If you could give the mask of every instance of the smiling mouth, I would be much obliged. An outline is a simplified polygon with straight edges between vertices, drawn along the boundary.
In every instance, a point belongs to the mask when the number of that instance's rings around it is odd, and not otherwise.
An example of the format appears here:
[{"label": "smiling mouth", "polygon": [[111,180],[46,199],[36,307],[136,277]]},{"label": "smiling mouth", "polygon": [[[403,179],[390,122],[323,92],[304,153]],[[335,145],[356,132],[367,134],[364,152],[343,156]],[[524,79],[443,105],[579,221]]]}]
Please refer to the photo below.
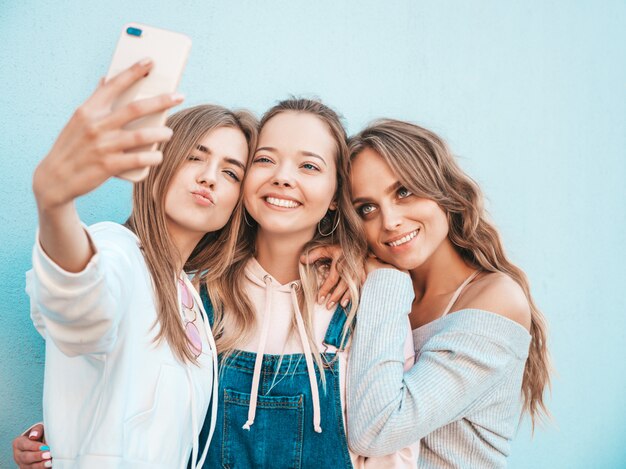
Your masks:
[{"label": "smiling mouth", "polygon": [[275,197],[266,197],[264,200],[269,204],[275,206],[285,208],[296,208],[300,206],[301,204],[300,203],[293,200],[284,199],[280,199]]},{"label": "smiling mouth", "polygon": [[396,247],[407,243],[413,239],[417,236],[420,230],[418,229],[415,230],[400,238],[392,242],[384,243],[387,245],[392,247]]}]

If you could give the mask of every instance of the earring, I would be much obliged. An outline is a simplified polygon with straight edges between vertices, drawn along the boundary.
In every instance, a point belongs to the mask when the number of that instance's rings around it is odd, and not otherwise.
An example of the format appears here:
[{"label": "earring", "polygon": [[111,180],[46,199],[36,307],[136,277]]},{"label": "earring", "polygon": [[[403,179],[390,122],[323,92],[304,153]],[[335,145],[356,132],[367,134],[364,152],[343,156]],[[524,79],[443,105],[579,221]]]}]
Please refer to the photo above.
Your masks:
[{"label": "earring", "polygon": [[244,222],[245,222],[247,226],[251,227],[251,228],[255,226],[249,222],[247,218],[246,213],[247,212],[244,208],[243,213]]},{"label": "earring", "polygon": [[326,233],[323,233],[321,229],[321,223],[324,219],[325,217],[319,222],[317,228],[318,228],[318,232],[321,236],[325,237],[330,235],[334,233],[338,226],[340,221],[340,214],[338,210],[335,211],[336,217],[336,222],[335,222],[333,227],[330,232]]}]

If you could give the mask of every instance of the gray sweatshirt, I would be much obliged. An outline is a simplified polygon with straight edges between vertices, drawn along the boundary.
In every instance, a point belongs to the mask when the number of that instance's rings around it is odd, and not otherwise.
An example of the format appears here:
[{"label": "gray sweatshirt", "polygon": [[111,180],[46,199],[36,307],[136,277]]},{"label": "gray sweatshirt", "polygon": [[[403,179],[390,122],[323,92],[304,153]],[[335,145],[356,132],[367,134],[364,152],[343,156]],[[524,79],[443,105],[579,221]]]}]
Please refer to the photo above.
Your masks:
[{"label": "gray sweatshirt", "polygon": [[410,276],[392,269],[381,269],[370,274],[364,286],[348,371],[348,432],[350,448],[360,455],[385,455],[420,439],[419,468],[503,468],[519,421],[521,409],[521,384],[531,338],[526,329],[517,323],[495,313],[473,309],[458,311],[413,330],[417,363],[405,373],[403,348],[407,317],[414,296]]}]

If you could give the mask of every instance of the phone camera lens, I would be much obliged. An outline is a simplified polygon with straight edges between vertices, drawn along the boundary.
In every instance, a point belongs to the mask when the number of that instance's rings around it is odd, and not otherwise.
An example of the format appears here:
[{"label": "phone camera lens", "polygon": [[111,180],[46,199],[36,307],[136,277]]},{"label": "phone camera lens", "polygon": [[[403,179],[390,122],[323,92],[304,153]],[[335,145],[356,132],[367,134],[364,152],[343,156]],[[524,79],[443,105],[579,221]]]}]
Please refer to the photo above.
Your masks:
[{"label": "phone camera lens", "polygon": [[142,33],[142,30],[138,28],[130,27],[128,27],[126,31],[128,35],[139,37],[141,37]]}]

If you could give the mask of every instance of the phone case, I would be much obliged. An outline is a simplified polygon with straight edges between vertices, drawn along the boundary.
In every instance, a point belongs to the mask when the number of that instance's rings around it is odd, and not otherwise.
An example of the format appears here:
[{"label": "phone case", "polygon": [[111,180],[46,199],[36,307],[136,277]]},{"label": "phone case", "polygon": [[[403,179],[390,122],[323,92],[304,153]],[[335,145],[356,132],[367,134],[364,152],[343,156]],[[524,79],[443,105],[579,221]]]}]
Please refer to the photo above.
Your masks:
[{"label": "phone case", "polygon": [[[140,60],[146,58],[153,59],[153,66],[148,76],[140,80],[120,95],[113,106],[114,110],[136,100],[148,98],[162,94],[175,92],[177,88],[191,48],[191,39],[186,35],[137,23],[129,23],[124,27],[116,47],[106,78],[108,80]],[[151,114],[128,124],[125,129],[135,129],[163,125],[167,117],[165,112]],[[121,173],[118,177],[135,182],[144,178],[148,175],[149,167]],[[137,148],[138,151],[156,149],[156,143],[152,146]]]}]

